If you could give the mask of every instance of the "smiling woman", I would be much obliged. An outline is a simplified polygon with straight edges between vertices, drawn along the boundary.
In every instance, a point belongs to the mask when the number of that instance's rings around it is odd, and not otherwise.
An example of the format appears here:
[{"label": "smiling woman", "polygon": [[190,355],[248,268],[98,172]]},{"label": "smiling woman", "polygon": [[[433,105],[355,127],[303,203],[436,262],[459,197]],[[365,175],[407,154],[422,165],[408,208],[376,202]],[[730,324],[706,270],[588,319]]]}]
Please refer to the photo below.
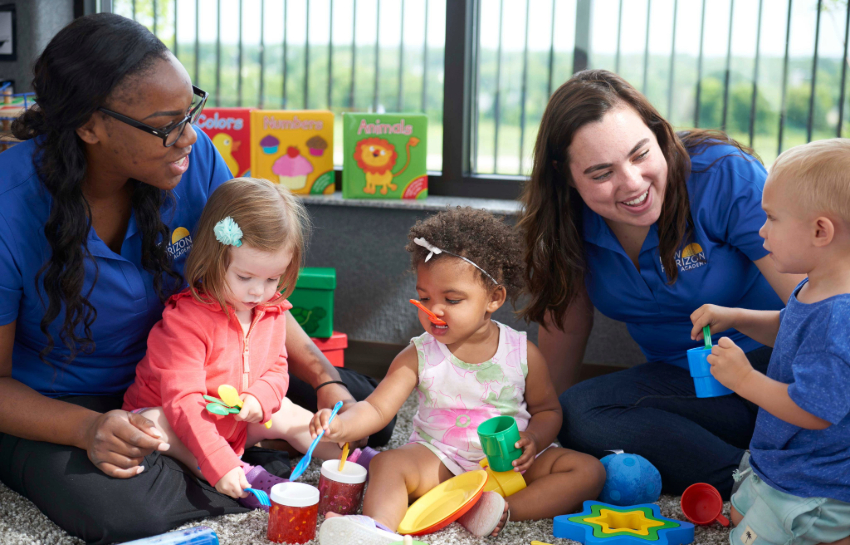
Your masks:
[{"label": "smiling woman", "polygon": [[[643,455],[659,469],[666,492],[680,493],[693,482],[710,482],[727,497],[732,487],[732,471],[737,468],[752,435],[757,408],[736,395],[723,398],[697,399],[687,368],[686,351],[702,341],[692,339],[690,314],[705,303],[755,309],[780,309],[799,279],[796,275],[781,275],[770,261],[757,232],[766,219],[760,203],[766,172],[754,153],[718,131],[693,130],[677,135],[646,98],[615,73],[597,70],[577,73],[551,96],[538,133],[532,177],[522,197],[526,208],[518,225],[526,239],[527,278],[532,299],[523,311],[526,318],[540,323],[539,343],[559,392],[565,419],[559,438],[563,446],[601,456],[611,447]],[[649,363],[574,385],[593,320],[594,307],[609,317],[625,322]],[[746,351],[755,368],[765,369],[772,350],[734,330],[722,331]]]},{"label": "smiling woman", "polygon": [[[150,330],[163,314],[163,301],[183,285],[183,272],[201,212],[210,194],[232,176],[208,137],[191,125],[203,108],[207,93],[193,86],[187,72],[166,47],[142,25],[114,14],[98,14],[77,19],[53,37],[33,67],[36,105],[13,123],[13,130],[22,143],[0,155],[0,481],[33,501],[46,515],[71,534],[93,543],[125,541],[163,532],[186,521],[214,514],[244,512],[244,508],[209,484],[192,477],[180,463],[159,454],[170,448],[151,420],[120,409],[125,391],[133,381],[137,365],[145,354]],[[343,399],[348,405],[370,393],[375,385],[354,372],[338,373],[286,312],[287,331],[285,352],[292,375],[301,376],[299,403],[324,407]],[[385,443],[392,431],[391,424],[372,445]]]}]

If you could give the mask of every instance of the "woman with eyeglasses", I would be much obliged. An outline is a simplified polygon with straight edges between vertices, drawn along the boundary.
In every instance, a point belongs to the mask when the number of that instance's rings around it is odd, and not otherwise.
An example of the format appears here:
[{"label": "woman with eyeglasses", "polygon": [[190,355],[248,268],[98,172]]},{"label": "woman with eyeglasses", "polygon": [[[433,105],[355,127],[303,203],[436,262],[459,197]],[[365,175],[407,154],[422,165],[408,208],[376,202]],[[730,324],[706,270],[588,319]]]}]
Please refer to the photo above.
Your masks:
[{"label": "woman with eyeglasses", "polygon": [[[138,23],[110,13],[79,18],[58,33],[35,63],[33,84],[37,105],[13,123],[13,132],[23,142],[0,155],[0,481],[34,502],[39,509],[70,534],[94,543],[124,541],[161,533],[195,518],[247,511],[205,482],[199,481],[175,459],[158,454],[168,448],[151,421],[120,410],[124,391],[134,381],[135,367],[145,354],[147,334],[161,316],[164,300],[184,283],[181,275],[191,242],[191,234],[209,195],[232,175],[206,135],[191,126],[209,95],[193,85],[186,71],[160,40]],[[286,345],[292,375],[289,398],[312,410],[367,397],[374,385],[353,372],[337,373],[290,315]],[[391,425],[370,444],[386,443],[392,431]]]}]

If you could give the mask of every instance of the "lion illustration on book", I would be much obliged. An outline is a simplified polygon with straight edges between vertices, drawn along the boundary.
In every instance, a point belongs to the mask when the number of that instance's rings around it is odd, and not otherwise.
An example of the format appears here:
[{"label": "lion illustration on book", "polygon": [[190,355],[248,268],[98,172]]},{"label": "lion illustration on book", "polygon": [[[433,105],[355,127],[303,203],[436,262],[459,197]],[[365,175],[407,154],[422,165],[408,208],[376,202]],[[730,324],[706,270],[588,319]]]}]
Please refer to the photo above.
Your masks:
[{"label": "lion illustration on book", "polygon": [[354,156],[358,166],[365,172],[366,185],[363,189],[364,193],[375,194],[380,185],[382,195],[386,195],[389,190],[395,191],[398,186],[391,181],[396,177],[402,174],[407,168],[410,162],[410,146],[415,147],[419,142],[419,138],[411,137],[405,146],[407,158],[403,167],[396,173],[392,172],[398,157],[395,147],[385,139],[377,138],[367,138],[359,141],[356,146]]}]

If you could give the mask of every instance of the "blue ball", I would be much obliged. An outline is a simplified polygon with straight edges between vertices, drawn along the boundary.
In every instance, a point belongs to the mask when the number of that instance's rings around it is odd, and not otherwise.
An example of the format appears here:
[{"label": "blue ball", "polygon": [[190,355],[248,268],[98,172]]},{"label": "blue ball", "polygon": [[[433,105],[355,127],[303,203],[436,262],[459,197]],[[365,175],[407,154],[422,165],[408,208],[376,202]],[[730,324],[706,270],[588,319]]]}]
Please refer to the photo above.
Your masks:
[{"label": "blue ball", "polygon": [[599,501],[619,506],[626,506],[656,502],[660,496],[661,488],[661,477],[659,471],[647,460],[641,456],[633,454],[612,454],[602,458],[601,462],[606,469],[607,477],[602,491],[599,497]]}]

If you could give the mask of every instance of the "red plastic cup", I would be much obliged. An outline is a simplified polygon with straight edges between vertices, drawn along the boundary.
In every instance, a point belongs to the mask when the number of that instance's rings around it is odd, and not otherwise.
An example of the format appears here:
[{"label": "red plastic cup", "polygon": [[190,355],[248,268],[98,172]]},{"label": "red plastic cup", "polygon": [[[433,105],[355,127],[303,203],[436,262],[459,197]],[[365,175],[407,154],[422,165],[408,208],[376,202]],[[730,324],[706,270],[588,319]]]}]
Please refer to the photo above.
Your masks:
[{"label": "red plastic cup", "polygon": [[706,483],[697,483],[688,487],[683,493],[681,497],[680,504],[683,512],[688,519],[695,524],[700,525],[707,525],[716,521],[725,526],[729,526],[729,521],[722,513],[723,501],[718,491],[712,486]]}]

